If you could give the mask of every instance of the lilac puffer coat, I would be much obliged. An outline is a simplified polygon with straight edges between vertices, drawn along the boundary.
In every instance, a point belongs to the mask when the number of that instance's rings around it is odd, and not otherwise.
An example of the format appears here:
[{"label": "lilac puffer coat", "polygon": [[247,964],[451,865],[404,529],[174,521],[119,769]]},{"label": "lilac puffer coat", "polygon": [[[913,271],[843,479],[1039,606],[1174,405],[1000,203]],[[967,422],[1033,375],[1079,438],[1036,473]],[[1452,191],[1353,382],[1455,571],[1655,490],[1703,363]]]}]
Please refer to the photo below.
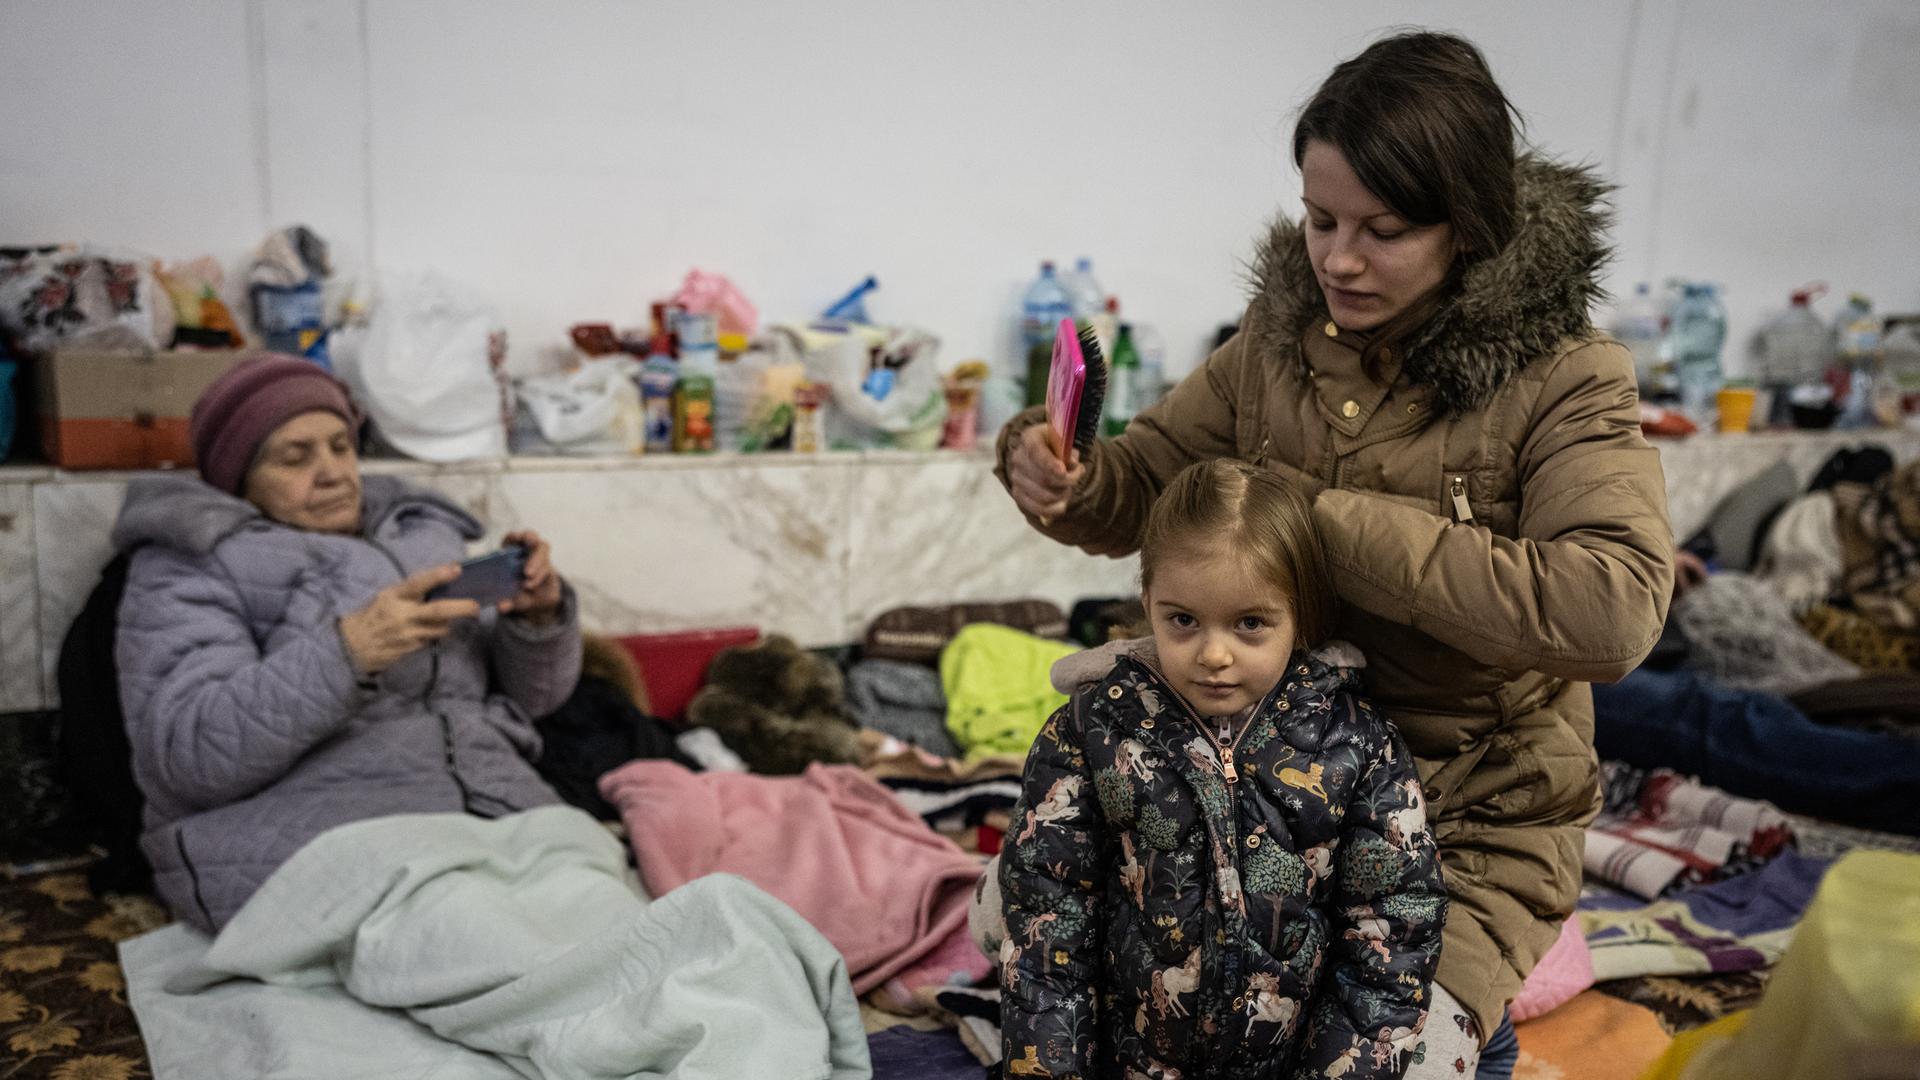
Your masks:
[{"label": "lilac puffer coat", "polygon": [[302,531],[267,519],[252,505],[189,476],[142,478],[131,485],[112,536],[117,550],[134,552],[117,626],[116,657],[135,776],[146,798],[143,849],[154,867],[156,888],[177,916],[211,932],[223,925],[279,865],[315,836],[338,824],[396,814],[462,811],[489,818],[559,801],[529,764],[540,748],[531,720],[561,706],[579,676],[580,642],[575,601],[569,589],[561,619],[541,628],[488,611],[365,683],[358,680],[339,633],[338,619],[363,607],[381,590],[422,569],[457,560],[482,528],[470,515],[441,497],[390,477],[366,477],[362,534],[347,536]]}]

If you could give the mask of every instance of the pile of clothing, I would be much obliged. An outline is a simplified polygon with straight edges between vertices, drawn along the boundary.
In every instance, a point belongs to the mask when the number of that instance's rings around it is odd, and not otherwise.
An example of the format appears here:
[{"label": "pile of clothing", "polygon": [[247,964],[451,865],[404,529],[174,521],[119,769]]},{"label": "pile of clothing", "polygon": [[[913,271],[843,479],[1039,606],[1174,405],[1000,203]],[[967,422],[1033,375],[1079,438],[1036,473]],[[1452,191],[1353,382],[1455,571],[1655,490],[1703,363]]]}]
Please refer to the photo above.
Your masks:
[{"label": "pile of clothing", "polygon": [[1576,913],[1512,1006],[1523,1048],[1551,1063],[1556,1045],[1631,1050],[1645,1061],[1676,1033],[1714,1024],[1759,1002],[1830,868],[1853,850],[1920,851],[1920,669],[1920,462],[1897,467],[1886,450],[1866,447],[1836,452],[1804,487],[1789,465],[1777,465],[1727,496],[1683,550],[1704,564],[1705,579],[1683,584],[1655,653],[1620,683],[1594,685],[1596,747],[1603,760],[1604,808],[1586,832],[1586,885]]},{"label": "pile of clothing", "polygon": [[[666,896],[714,873],[743,877],[792,909],[840,951],[864,1011],[876,1062],[893,1062],[906,1075],[939,1075],[945,1061],[963,1073],[998,1057],[993,967],[970,935],[966,917],[989,856],[997,852],[1019,793],[1026,750],[1048,717],[1065,699],[1048,680],[1052,662],[1081,648],[1063,639],[1070,619],[1051,602],[1030,601],[892,610],[877,619],[859,648],[841,651],[808,650],[777,634],[715,655],[681,726],[650,715],[642,681],[618,644],[590,642],[584,678],[568,706],[542,721],[544,775],[564,797],[623,833],[647,895]],[[1104,640],[1119,623],[1104,600],[1080,615]]]}]

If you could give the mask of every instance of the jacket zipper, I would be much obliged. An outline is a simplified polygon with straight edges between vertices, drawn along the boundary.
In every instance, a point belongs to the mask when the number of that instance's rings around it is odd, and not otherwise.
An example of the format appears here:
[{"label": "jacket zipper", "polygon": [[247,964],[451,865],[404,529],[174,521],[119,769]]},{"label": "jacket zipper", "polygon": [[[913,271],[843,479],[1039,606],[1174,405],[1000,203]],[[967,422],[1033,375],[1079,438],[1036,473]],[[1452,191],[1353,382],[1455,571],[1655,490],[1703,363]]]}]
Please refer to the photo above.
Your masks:
[{"label": "jacket zipper", "polygon": [[1239,779],[1235,758],[1238,746],[1254,725],[1254,719],[1265,714],[1277,693],[1285,686],[1287,680],[1283,677],[1260,701],[1248,715],[1248,721],[1228,745],[1217,738],[1184,698],[1173,689],[1170,682],[1158,668],[1140,661],[1142,665],[1152,672],[1175,700],[1179,701],[1196,728],[1215,748],[1221,757],[1222,775],[1230,789]]},{"label": "jacket zipper", "polygon": [[1450,492],[1455,520],[1461,523],[1469,523],[1473,521],[1473,513],[1467,497],[1466,481],[1464,475],[1454,475],[1451,480]]},{"label": "jacket zipper", "polygon": [[[1157,668],[1142,662],[1183,707],[1203,736],[1214,745],[1221,758],[1222,774],[1229,799],[1224,827],[1226,857],[1232,861],[1234,872],[1238,878],[1241,840],[1238,831],[1238,805],[1237,784],[1239,777],[1235,763],[1235,754],[1238,746],[1255,724],[1271,707],[1276,695],[1286,686],[1287,678],[1283,676],[1248,715],[1248,719],[1230,745],[1216,738],[1189,703],[1172,688],[1171,684]],[[1224,946],[1221,957],[1222,969],[1229,984],[1236,983],[1240,976],[1244,947],[1235,943]],[[1245,919],[1245,892],[1243,882],[1240,887],[1240,916]],[[1230,917],[1223,911],[1223,918]]]}]

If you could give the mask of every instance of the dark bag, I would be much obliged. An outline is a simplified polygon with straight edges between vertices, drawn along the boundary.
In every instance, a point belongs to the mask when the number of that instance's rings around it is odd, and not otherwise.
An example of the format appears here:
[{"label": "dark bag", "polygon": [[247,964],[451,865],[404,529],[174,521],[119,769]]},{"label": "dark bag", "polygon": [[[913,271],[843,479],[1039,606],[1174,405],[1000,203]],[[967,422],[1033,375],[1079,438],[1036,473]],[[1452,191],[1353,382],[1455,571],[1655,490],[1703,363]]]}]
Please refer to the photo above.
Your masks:
[{"label": "dark bag", "polygon": [[1066,616],[1057,605],[1045,600],[1031,599],[1014,601],[962,603],[933,607],[900,607],[881,614],[870,624],[862,646],[864,656],[937,665],[941,651],[965,626],[976,623],[991,623],[1006,626],[1043,638],[1066,639],[1068,628]]},{"label": "dark bag", "polygon": [[56,758],[57,775],[72,795],[75,815],[85,838],[105,851],[105,858],[88,872],[95,893],[150,891],[153,872],[140,848],[144,799],[131,769],[131,751],[120,699],[115,653],[118,608],[126,587],[131,555],[121,553],[110,562],[62,641],[56,669],[61,702]]}]

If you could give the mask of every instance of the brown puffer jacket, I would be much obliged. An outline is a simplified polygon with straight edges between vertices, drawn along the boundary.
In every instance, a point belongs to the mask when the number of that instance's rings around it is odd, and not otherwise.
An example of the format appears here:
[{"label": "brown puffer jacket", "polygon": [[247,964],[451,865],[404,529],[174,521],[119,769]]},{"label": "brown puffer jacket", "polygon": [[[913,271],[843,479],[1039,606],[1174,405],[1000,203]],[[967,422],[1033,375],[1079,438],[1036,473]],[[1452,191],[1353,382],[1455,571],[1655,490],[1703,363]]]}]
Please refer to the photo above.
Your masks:
[{"label": "brown puffer jacket", "polygon": [[[1098,555],[1136,551],[1151,501],[1181,468],[1197,460],[1235,456],[1294,477],[1311,496],[1345,608],[1338,634],[1366,652],[1373,701],[1401,730],[1418,761],[1452,899],[1437,978],[1474,1016],[1487,1037],[1572,908],[1580,885],[1583,827],[1599,808],[1589,681],[1614,681],[1633,669],[1657,639],[1670,594],[1672,541],[1658,454],[1641,436],[1630,353],[1593,330],[1587,309],[1600,292],[1593,276],[1607,256],[1605,186],[1588,172],[1526,156],[1520,164],[1518,230],[1506,250],[1467,271],[1459,294],[1371,381],[1359,364],[1365,337],[1331,324],[1297,225],[1279,220],[1261,250],[1243,330],[1116,439],[1097,445],[1064,515],[1037,530]],[[999,476],[1018,433],[1042,418],[1030,409],[1001,432]]]}]

